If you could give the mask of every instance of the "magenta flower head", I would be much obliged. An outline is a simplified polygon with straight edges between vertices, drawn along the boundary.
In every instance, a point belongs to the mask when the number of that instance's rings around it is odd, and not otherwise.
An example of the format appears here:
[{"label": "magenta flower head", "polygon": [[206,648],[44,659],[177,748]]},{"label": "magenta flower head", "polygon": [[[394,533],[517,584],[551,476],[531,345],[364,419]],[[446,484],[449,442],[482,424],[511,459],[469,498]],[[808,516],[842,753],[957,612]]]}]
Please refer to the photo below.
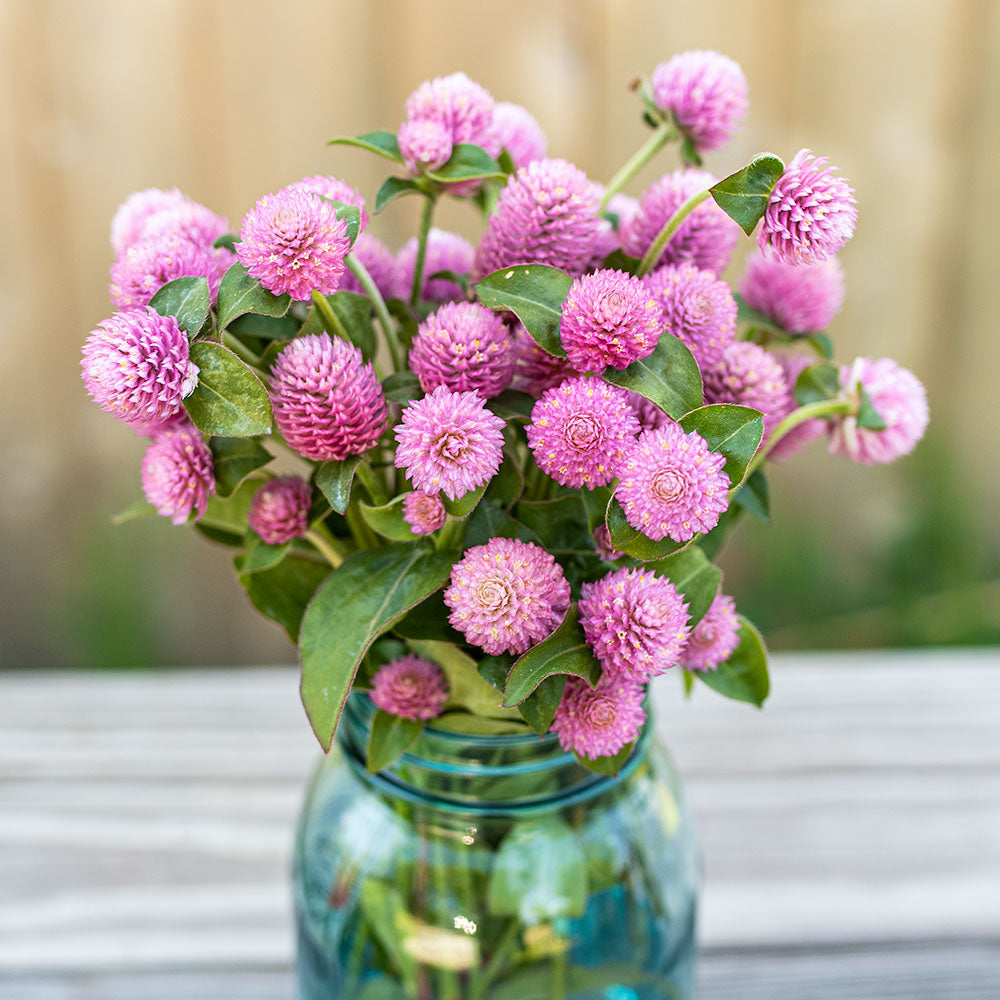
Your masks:
[{"label": "magenta flower head", "polygon": [[663,267],[647,277],[646,285],[661,309],[660,323],[665,331],[681,340],[691,350],[703,373],[720,361],[724,351],[734,339],[737,325],[738,306],[727,284],[709,271],[699,269],[691,264]]},{"label": "magenta flower head", "polygon": [[477,279],[496,270],[515,264],[538,263],[558,267],[575,276],[583,273],[591,265],[606,225],[599,213],[600,189],[579,168],[563,159],[544,159],[534,161],[511,176],[502,190],[476,253],[474,275]]},{"label": "magenta flower head", "polygon": [[563,749],[591,760],[615,755],[637,739],[646,717],[642,705],[645,693],[643,686],[619,676],[603,676],[594,690],[583,678],[569,676],[550,730],[556,733]]},{"label": "magenta flower head", "polygon": [[333,204],[305,190],[287,188],[259,199],[255,207],[244,216],[236,252],[250,276],[275,295],[287,294],[299,301],[309,300],[313,289],[326,295],[338,291],[345,268],[344,260],[350,248],[346,221],[338,218]]},{"label": "magenta flower head", "polygon": [[381,666],[373,678],[370,697],[378,708],[399,718],[427,721],[440,715],[449,696],[448,684],[442,670],[437,664],[412,654],[407,654]]},{"label": "magenta flower head", "polygon": [[513,375],[514,362],[513,339],[503,319],[496,313],[477,302],[455,302],[442,305],[421,323],[413,340],[409,356],[410,366],[419,379],[423,390],[428,393],[442,384],[455,392],[477,390],[484,399],[496,396],[509,385]]},{"label": "magenta flower head", "polygon": [[767,257],[761,253],[754,253],[749,259],[740,286],[740,292],[747,304],[789,333],[807,334],[824,330],[841,309],[845,293],[843,272],[839,262],[836,258],[813,264],[798,265]]},{"label": "magenta flower head", "polygon": [[560,328],[561,340],[569,362],[576,371],[602,374],[607,366],[624,370],[633,362],[650,355],[658,343],[661,327],[661,310],[642,279],[617,270],[599,270],[575,279],[563,304]]},{"label": "magenta flower head", "polygon": [[499,149],[506,149],[514,163],[515,169],[519,169],[545,156],[547,148],[547,139],[540,125],[531,113],[521,105],[508,102],[497,102],[494,108],[493,127],[494,145]]},{"label": "magenta flower head", "polygon": [[285,190],[302,191],[326,199],[355,207],[359,210],[359,232],[366,229],[369,221],[364,198],[358,190],[345,181],[331,175],[312,175],[290,185]]},{"label": "magenta flower head", "polygon": [[130,424],[140,425],[169,420],[182,410],[182,400],[194,391],[199,370],[190,360],[188,339],[173,316],[162,316],[150,307],[117,313],[101,323],[88,337],[83,348],[82,377],[89,393],[101,409]]},{"label": "magenta flower head", "polygon": [[194,512],[199,519],[205,512],[209,498],[215,491],[212,456],[197,430],[191,424],[182,424],[168,429],[159,434],[148,447],[142,463],[142,486],[146,497],[160,515],[170,517],[175,526],[187,521]]},{"label": "magenta flower head", "polygon": [[440,385],[433,392],[409,404],[402,412],[402,422],[394,431],[398,446],[395,458],[395,466],[405,469],[416,490],[424,492],[442,492],[453,501],[486,483],[498,472],[502,457],[504,420],[486,409],[478,392],[454,392]]},{"label": "magenta flower head", "polygon": [[402,504],[404,521],[408,524],[412,532],[417,535],[428,535],[441,528],[446,523],[447,513],[439,494],[414,491],[404,495]]},{"label": "magenta flower head", "polygon": [[694,431],[687,433],[677,424],[668,424],[657,430],[643,432],[627,450],[618,473],[620,480],[615,493],[630,525],[651,539],[658,541],[668,537],[677,542],[686,542],[698,533],[710,531],[718,522],[720,514],[728,508],[729,478],[723,470],[725,457],[710,451],[704,439]]},{"label": "magenta flower head", "polygon": [[[659,260],[659,265],[689,262],[718,276],[727,266],[741,232],[740,228],[711,198],[694,209],[674,234]],[[622,244],[626,254],[642,258],[663,227],[688,198],[714,184],[717,178],[705,171],[696,169],[681,169],[662,177],[643,192],[635,215],[622,229]]]},{"label": "magenta flower head", "polygon": [[877,430],[858,427],[856,417],[844,416],[830,428],[830,452],[842,454],[861,464],[888,463],[911,452],[925,432],[929,419],[929,413],[925,389],[913,373],[887,358],[874,360],[862,357],[841,368],[840,379],[842,392],[856,400],[859,396],[859,385],[864,388],[875,410],[886,425],[885,429]]},{"label": "magenta flower head", "polygon": [[523,326],[518,323],[515,329],[514,339],[515,367],[512,388],[526,393],[537,399],[547,390],[558,385],[570,376],[577,374],[572,368],[565,357],[557,357],[549,354],[540,347]]},{"label": "magenta flower head", "polygon": [[717,52],[696,50],[678,54],[655,68],[651,77],[654,100],[661,110],[670,112],[698,150],[704,152],[716,150],[729,140],[747,113],[749,102],[748,84],[742,69],[735,61]]},{"label": "magenta flower head", "polygon": [[747,341],[735,341],[727,347],[718,363],[703,373],[704,401],[708,404],[728,403],[755,408],[763,413],[765,437],[784,416],[789,391],[783,368],[776,358],[757,344]]},{"label": "magenta flower head", "polygon": [[[461,275],[468,274],[473,266],[474,249],[468,241],[457,234],[432,228],[428,236],[421,296],[425,301],[439,303],[464,299],[465,295],[460,285],[443,278],[431,279],[430,276],[441,271],[449,271]],[[412,285],[418,244],[414,237],[404,245],[398,256],[397,288],[395,293],[399,298],[408,299]]]},{"label": "magenta flower head", "polygon": [[528,444],[539,467],[558,483],[574,488],[584,487],[591,490],[609,483],[615,477],[624,453],[639,432],[639,423],[627,391],[598,379],[573,377],[546,391],[534,405],[527,431]]},{"label": "magenta flower head", "polygon": [[423,82],[406,100],[406,118],[411,121],[434,120],[443,126],[453,144],[472,143],[489,149],[492,145],[490,140],[494,113],[494,100],[486,90],[463,73],[460,72]]},{"label": "magenta flower head", "polygon": [[165,210],[169,211],[189,201],[177,188],[166,190],[151,188],[130,194],[118,208],[112,218],[110,240],[113,249],[116,256],[120,255],[125,249],[143,238],[147,219]]},{"label": "magenta flower head", "polygon": [[691,633],[681,654],[680,663],[687,670],[704,670],[715,669],[729,658],[738,646],[740,626],[733,599],[720,593],[716,595],[708,611]]},{"label": "magenta flower head", "polygon": [[[360,232],[353,246],[352,253],[368,272],[381,295],[387,299],[395,296],[398,281],[396,257],[382,241],[367,232]],[[342,278],[340,289],[357,293],[364,294],[364,290],[353,273],[347,269]]]},{"label": "magenta flower head", "polygon": [[399,129],[397,138],[400,152],[404,162],[412,174],[418,175],[426,171],[434,171],[444,165],[452,155],[453,145],[450,131],[442,122],[431,118],[404,122]]},{"label": "magenta flower head", "polygon": [[604,669],[605,674],[643,683],[653,676],[663,673],[677,662],[688,635],[688,606],[672,582],[643,569],[622,569],[610,573],[596,582],[583,584],[579,604],[580,623],[588,643]]},{"label": "magenta flower head", "polygon": [[144,239],[156,236],[173,236],[185,239],[204,247],[211,248],[215,240],[229,231],[229,224],[226,218],[218,215],[203,205],[186,198],[181,202],[173,206],[164,207],[148,216],[144,221],[139,239]]},{"label": "magenta flower head", "polygon": [[311,488],[305,480],[295,475],[273,478],[260,487],[253,496],[248,513],[248,526],[268,545],[282,545],[296,538],[304,537],[308,529],[311,503]]},{"label": "magenta flower head", "polygon": [[793,264],[812,264],[832,258],[853,237],[858,215],[854,191],[846,179],[836,176],[824,157],[816,157],[806,148],[796,154],[772,189],[762,222],[757,234],[757,244],[767,256]]},{"label": "magenta flower head", "polygon": [[276,426],[288,445],[301,455],[315,461],[342,460],[348,456],[362,454],[377,443],[388,422],[388,408],[382,388],[371,364],[366,364],[357,348],[338,337],[333,338],[325,333],[294,338],[279,354],[271,370],[270,393]]},{"label": "magenta flower head", "polygon": [[547,637],[559,626],[569,606],[570,589],[559,565],[551,555],[537,545],[515,539],[493,538],[486,544],[470,548],[452,569],[451,582],[444,595],[444,602],[452,611],[448,621],[472,643],[479,646],[490,656],[506,652],[518,654]]}]

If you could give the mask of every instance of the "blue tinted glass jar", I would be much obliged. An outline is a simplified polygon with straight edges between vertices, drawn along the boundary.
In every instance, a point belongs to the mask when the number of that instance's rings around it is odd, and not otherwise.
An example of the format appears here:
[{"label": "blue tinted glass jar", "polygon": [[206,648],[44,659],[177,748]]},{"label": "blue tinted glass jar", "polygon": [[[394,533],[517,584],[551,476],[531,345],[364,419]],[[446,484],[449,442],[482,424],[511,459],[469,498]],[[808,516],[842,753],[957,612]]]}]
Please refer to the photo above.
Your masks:
[{"label": "blue tinted glass jar", "polygon": [[366,775],[363,761],[373,706],[364,694],[350,697],[338,734],[339,749],[320,763],[300,817],[294,871],[300,1000],[686,1000],[693,997],[697,871],[696,841],[676,770],[647,727],[617,779],[596,775],[560,749],[555,737],[467,735],[428,728],[407,754],[385,771]]}]

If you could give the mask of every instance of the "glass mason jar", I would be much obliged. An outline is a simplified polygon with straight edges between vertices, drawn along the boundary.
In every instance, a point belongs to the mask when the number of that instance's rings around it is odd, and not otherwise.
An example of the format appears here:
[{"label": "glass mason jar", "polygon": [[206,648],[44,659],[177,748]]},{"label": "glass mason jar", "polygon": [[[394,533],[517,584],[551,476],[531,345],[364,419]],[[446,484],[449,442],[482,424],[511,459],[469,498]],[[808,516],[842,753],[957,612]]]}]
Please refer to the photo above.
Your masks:
[{"label": "glass mason jar", "polygon": [[299,823],[294,868],[300,1000],[688,1000],[693,996],[697,878],[696,840],[675,768],[647,725],[618,778],[595,775],[562,750],[554,736],[477,736],[427,728],[408,753],[382,773],[366,774],[364,760],[373,705],[365,694],[351,695],[338,731],[339,749],[321,762],[310,787]]}]

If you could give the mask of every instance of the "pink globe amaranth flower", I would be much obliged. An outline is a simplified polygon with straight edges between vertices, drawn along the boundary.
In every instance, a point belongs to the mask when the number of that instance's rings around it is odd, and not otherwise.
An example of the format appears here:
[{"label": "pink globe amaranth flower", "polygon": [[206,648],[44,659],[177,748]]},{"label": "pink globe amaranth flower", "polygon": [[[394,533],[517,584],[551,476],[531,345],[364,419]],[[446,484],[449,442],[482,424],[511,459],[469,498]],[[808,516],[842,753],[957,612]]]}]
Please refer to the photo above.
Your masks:
[{"label": "pink globe amaranth flower", "polygon": [[437,493],[430,493],[415,491],[405,494],[402,504],[404,521],[409,525],[412,532],[417,535],[428,535],[439,529],[446,523],[447,513],[442,501]]},{"label": "pink globe amaranth flower", "polygon": [[452,144],[472,143],[491,150],[494,145],[491,138],[494,110],[494,101],[490,93],[463,73],[457,72],[445,77],[434,78],[421,84],[406,100],[406,118],[411,121],[434,120],[446,129]]},{"label": "pink globe amaranth flower", "polygon": [[846,179],[834,175],[834,168],[826,166],[827,158],[814,156],[810,150],[804,148],[796,154],[772,189],[757,237],[757,244],[767,256],[793,264],[812,264],[832,258],[852,238],[857,221],[857,206],[853,190]]},{"label": "pink globe amaranth flower", "polygon": [[512,388],[530,395],[537,399],[547,390],[558,385],[570,376],[577,374],[565,357],[557,357],[549,354],[540,347],[523,326],[519,322],[515,328],[514,341],[515,364]]},{"label": "pink globe amaranth flower", "polygon": [[[395,296],[398,282],[396,257],[382,241],[367,232],[361,232],[353,246],[352,253],[368,272],[380,294],[387,299]],[[340,290],[350,291],[360,294],[366,294],[359,281],[350,270],[346,270],[341,281]]]},{"label": "pink globe amaranth flower", "polygon": [[654,430],[667,424],[674,423],[671,417],[650,400],[636,392],[629,390],[629,399],[640,425],[640,431]]},{"label": "pink globe amaranth flower", "polygon": [[137,435],[154,439],[166,430],[182,426],[194,426],[183,406],[170,417],[163,420],[141,421],[129,421],[128,424]]},{"label": "pink globe amaranth flower", "polygon": [[515,168],[519,169],[545,156],[547,149],[547,140],[544,132],[534,116],[523,106],[508,102],[497,102],[494,108],[492,132],[494,146],[498,149],[507,149]]},{"label": "pink globe amaranth flower", "polygon": [[453,146],[450,130],[441,122],[431,118],[404,122],[399,129],[397,137],[400,153],[407,167],[413,175],[417,176],[428,170],[433,171],[444,165],[452,156]]},{"label": "pink globe amaranth flower", "polygon": [[716,595],[708,611],[692,631],[681,653],[680,662],[682,667],[689,670],[714,670],[722,663],[728,660],[739,644],[740,626],[733,599],[720,593]]},{"label": "pink globe amaranth flower", "polygon": [[494,538],[485,544],[468,549],[452,570],[451,582],[444,595],[444,602],[452,611],[448,621],[471,642],[481,647],[489,656],[507,652],[518,654],[549,636],[561,623],[569,606],[570,589],[559,565],[551,555],[537,545],[515,539]]},{"label": "pink globe amaranth flower", "polygon": [[593,536],[594,540],[595,552],[602,561],[611,562],[616,561],[626,554],[613,547],[609,530],[605,524],[600,524],[595,530]]},{"label": "pink globe amaranth flower", "polygon": [[925,432],[929,419],[926,391],[914,374],[888,358],[874,360],[862,357],[841,368],[840,379],[842,392],[853,398],[859,398],[858,384],[864,388],[874,408],[887,427],[882,430],[859,428],[855,416],[846,416],[833,423],[830,432],[830,452],[843,454],[861,464],[888,463],[911,452]]},{"label": "pink globe amaranth flower", "polygon": [[511,176],[501,192],[476,253],[473,271],[475,279],[510,265],[537,263],[558,267],[574,276],[582,274],[592,264],[607,222],[599,215],[600,189],[577,167],[563,159],[544,159],[534,161]]},{"label": "pink globe amaranth flower", "polygon": [[502,457],[504,420],[486,409],[478,392],[454,392],[442,385],[420,399],[412,402],[402,412],[402,422],[394,431],[397,442],[395,465],[405,470],[415,489],[424,492],[442,492],[453,501],[486,483],[498,472]]},{"label": "pink globe amaranth flower", "polygon": [[690,349],[703,372],[720,362],[725,349],[734,341],[737,324],[738,306],[727,284],[710,271],[700,270],[692,264],[687,263],[677,266],[667,266],[654,272],[646,278],[646,285],[661,309],[660,323],[666,332],[678,338]]},{"label": "pink globe amaranth flower", "polygon": [[496,313],[477,302],[456,302],[442,305],[421,323],[413,340],[409,355],[410,368],[417,375],[424,391],[429,392],[441,385],[457,392],[476,390],[484,398],[493,398],[509,386],[513,375],[514,362],[513,339],[503,319]]},{"label": "pink globe amaranth flower", "polygon": [[355,207],[359,210],[359,232],[366,229],[369,221],[364,198],[358,190],[345,181],[331,175],[312,175],[291,184],[286,189],[306,192],[327,199]]},{"label": "pink globe amaranth flower", "polygon": [[625,369],[633,362],[651,354],[657,344],[661,330],[661,309],[642,279],[617,270],[599,270],[574,279],[562,307],[560,337],[569,362],[576,371],[602,374],[607,367]]},{"label": "pink globe amaranth flower", "polygon": [[190,200],[176,188],[166,190],[151,188],[130,194],[118,208],[112,218],[110,236],[111,245],[116,256],[120,255],[126,248],[143,238],[146,221],[152,216],[162,211],[174,208]]},{"label": "pink globe amaranth flower", "polygon": [[654,100],[661,110],[670,112],[698,150],[704,152],[715,150],[723,145],[731,138],[748,111],[749,95],[747,80],[740,66],[730,58],[714,51],[693,50],[678,54],[655,68],[651,77]]},{"label": "pink globe amaranth flower", "polygon": [[720,514],[728,508],[729,478],[723,470],[725,457],[710,451],[704,439],[694,431],[687,433],[677,424],[669,424],[657,430],[643,432],[625,453],[618,472],[620,480],[615,492],[629,524],[652,540],[659,541],[669,536],[675,542],[687,542],[697,533],[710,531],[718,522]]},{"label": "pink globe amaranth flower", "polygon": [[[428,235],[423,276],[423,284],[420,297],[425,301],[440,303],[465,299],[461,286],[450,280],[438,278],[431,280],[430,276],[441,271],[449,271],[461,275],[468,274],[473,266],[474,249],[468,241],[457,234],[432,228]],[[397,283],[395,295],[405,301],[409,298],[412,286],[418,243],[414,237],[404,245],[397,258]]]},{"label": "pink globe amaranth flower", "polygon": [[841,309],[845,293],[843,272],[838,260],[832,259],[813,264],[795,265],[782,260],[772,259],[755,252],[748,260],[746,269],[740,284],[740,292],[747,304],[789,333],[807,334],[824,330]]},{"label": "pink globe amaranth flower", "polygon": [[250,276],[275,295],[288,294],[295,300],[307,301],[314,290],[324,294],[332,294],[338,290],[345,270],[344,260],[350,249],[346,221],[339,219],[333,204],[305,190],[287,188],[258,200],[255,207],[244,216],[235,252]]},{"label": "pink globe amaranth flower", "polygon": [[388,422],[388,408],[383,391],[372,365],[364,363],[360,350],[340,338],[323,333],[294,338],[279,354],[271,370],[270,391],[275,424],[289,446],[301,455],[315,461],[342,460],[348,456],[362,454],[377,443]]},{"label": "pink globe amaranth flower", "polygon": [[[659,265],[689,262],[718,276],[726,268],[740,235],[741,229],[711,198],[696,207],[676,231],[659,259]],[[635,215],[622,230],[622,245],[625,252],[633,257],[643,257],[663,227],[688,198],[714,184],[718,179],[706,171],[695,169],[680,169],[662,177],[643,192]]]},{"label": "pink globe amaranth flower", "polygon": [[526,431],[529,446],[539,467],[558,483],[574,488],[584,487],[591,490],[611,482],[626,450],[634,441],[641,428],[626,390],[597,379],[573,377],[546,391],[535,404]]},{"label": "pink globe amaranth flower", "polygon": [[776,358],[757,344],[746,341],[735,341],[726,348],[720,361],[702,374],[705,404],[733,404],[755,408],[763,413],[765,439],[785,414],[789,389],[782,366]]},{"label": "pink globe amaranth flower", "polygon": [[[813,418],[798,425],[782,437],[771,449],[768,455],[768,459],[783,460],[801,451],[808,443],[824,434],[827,428],[827,422],[820,418]],[[781,409],[775,415],[775,423],[779,422],[799,407],[794,392],[796,380],[805,368],[814,363],[815,359],[805,355],[782,352],[772,354],[781,366],[784,374],[787,390]]]},{"label": "pink globe amaranth flower", "polygon": [[190,360],[188,339],[173,316],[162,316],[149,306],[120,312],[101,323],[88,337],[83,347],[82,376],[89,393],[101,409],[130,424],[143,425],[170,419],[182,410],[182,400],[194,391],[199,370]]},{"label": "pink globe amaranth flower", "polygon": [[159,434],[148,447],[142,463],[142,484],[145,495],[161,516],[170,517],[175,525],[185,523],[194,512],[198,520],[205,512],[209,498],[215,491],[212,457],[197,430],[191,425],[180,425],[166,430]]},{"label": "pink globe amaranth flower", "polygon": [[296,538],[304,537],[309,527],[309,513],[312,500],[310,484],[299,476],[291,475],[272,479],[260,487],[254,495],[248,511],[248,525],[268,545],[282,545]]},{"label": "pink globe amaranth flower", "polygon": [[449,696],[448,684],[441,668],[436,664],[413,654],[407,654],[381,666],[374,676],[369,696],[378,708],[399,718],[427,721],[440,715]]},{"label": "pink globe amaranth flower", "polygon": [[607,675],[621,676],[633,681],[642,683],[674,666],[688,636],[688,606],[672,582],[643,569],[622,569],[608,574],[600,580],[582,585],[579,603],[580,622],[588,643]]},{"label": "pink globe amaranth flower", "polygon": [[162,208],[151,214],[145,219],[139,240],[155,236],[174,236],[186,239],[203,247],[211,248],[216,240],[229,232],[229,223],[226,218],[218,215],[205,206],[190,199],[185,199],[180,204]]},{"label": "pink globe amaranth flower", "polygon": [[645,694],[644,686],[620,676],[603,676],[595,689],[591,689],[584,679],[570,675],[554,716],[551,731],[557,734],[562,748],[591,760],[615,755],[637,739],[646,717],[642,705]]}]

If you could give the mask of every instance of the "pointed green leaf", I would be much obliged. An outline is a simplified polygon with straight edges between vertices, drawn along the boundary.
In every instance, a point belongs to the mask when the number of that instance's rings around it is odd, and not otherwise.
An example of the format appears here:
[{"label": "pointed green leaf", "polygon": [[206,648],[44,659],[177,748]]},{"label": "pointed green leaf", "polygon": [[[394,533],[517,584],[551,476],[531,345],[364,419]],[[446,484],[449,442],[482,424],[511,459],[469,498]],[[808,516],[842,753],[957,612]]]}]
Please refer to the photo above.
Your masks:
[{"label": "pointed green leaf", "polygon": [[337,137],[328,141],[327,145],[346,145],[364,149],[396,162],[402,162],[396,135],[386,130],[378,130],[355,137]]},{"label": "pointed green leaf", "polygon": [[235,252],[236,243],[239,242],[238,238],[235,234],[227,233],[218,237],[212,244],[213,248],[219,249],[220,248],[229,250],[231,252]]},{"label": "pointed green leaf", "polygon": [[875,408],[868,393],[863,385],[859,381],[858,386],[860,401],[859,411],[857,417],[857,427],[872,430],[885,430],[888,426]]},{"label": "pointed green leaf", "polygon": [[250,477],[243,481],[237,489],[227,498],[217,494],[209,496],[205,512],[197,523],[199,527],[203,527],[238,536],[241,545],[247,529],[249,507],[253,497],[265,480],[259,477]]},{"label": "pointed green leaf", "polygon": [[255,338],[272,342],[287,341],[300,334],[301,321],[289,314],[278,317],[261,315],[254,313],[246,313],[231,322],[227,328],[229,332],[239,337]]},{"label": "pointed green leaf", "polygon": [[465,734],[486,736],[501,735],[526,735],[530,732],[519,718],[501,719],[486,717],[471,712],[461,711],[448,711],[434,719],[431,724],[433,729]]},{"label": "pointed green leaf", "polygon": [[760,411],[747,407],[729,404],[714,404],[695,409],[680,418],[679,423],[686,432],[695,431],[705,440],[710,450],[727,458],[724,470],[729,478],[731,489],[741,483],[748,464],[759,446],[763,436],[763,415]]},{"label": "pointed green leaf", "polygon": [[478,671],[476,661],[456,645],[444,642],[411,640],[409,644],[414,652],[438,664],[447,677],[449,692],[448,708],[459,707],[485,717],[507,719],[519,719],[519,713],[514,709],[501,707],[496,692]]},{"label": "pointed green leaf", "polygon": [[582,490],[574,490],[551,500],[518,502],[513,512],[515,517],[535,532],[541,540],[546,551],[558,556],[581,552],[592,553],[594,548],[592,532],[589,525],[589,513],[587,503]]},{"label": "pointed green leaf", "polygon": [[466,143],[459,143],[453,148],[452,155],[446,163],[436,170],[426,172],[427,176],[439,182],[450,183],[482,178],[491,178],[504,179],[506,176],[498,162],[483,149],[477,145]]},{"label": "pointed green leaf", "polygon": [[197,385],[193,393],[184,400],[185,408],[198,429],[207,436],[237,437],[252,437],[271,433],[272,413],[267,390],[256,374],[231,351],[219,344],[209,341],[195,341],[190,348],[190,359],[199,369]]},{"label": "pointed green leaf", "polygon": [[506,268],[489,274],[475,284],[474,289],[479,300],[491,310],[510,310],[517,316],[535,341],[549,354],[560,357],[566,356],[559,337],[562,305],[572,283],[572,278],[561,270],[544,265],[533,264]]},{"label": "pointed green leaf", "polygon": [[258,282],[251,278],[241,263],[235,263],[225,274],[220,284],[218,296],[218,326],[220,330],[225,328],[236,318],[247,313],[253,313],[276,317],[283,316],[289,309],[291,300],[289,295],[276,296],[262,287]]},{"label": "pointed green leaf", "polygon": [[566,685],[567,674],[555,674],[544,679],[538,686],[518,707],[524,719],[532,729],[540,735],[545,735],[549,730]]},{"label": "pointed green leaf", "polygon": [[633,752],[635,743],[628,744],[615,755],[591,759],[575,753],[577,761],[583,766],[592,771],[603,776],[610,777],[616,777]]},{"label": "pointed green leaf", "polygon": [[465,548],[483,544],[495,537],[514,538],[540,545],[540,540],[535,532],[511,516],[491,501],[483,499],[477,506],[469,520],[465,541]]},{"label": "pointed green leaf", "polygon": [[631,526],[628,522],[617,498],[612,497],[607,507],[606,523],[611,539],[612,547],[645,562],[662,559],[689,546],[693,540],[680,544],[667,537],[658,541],[652,540]]},{"label": "pointed green leaf", "polygon": [[[365,361],[371,361],[377,348],[376,336],[371,317],[371,303],[367,296],[349,291],[342,291],[324,297],[341,324],[349,339],[361,352]],[[340,336],[340,331],[328,323],[321,311],[312,306],[298,336],[305,336],[323,331],[333,336]]]},{"label": "pointed green leaf", "polygon": [[820,363],[805,368],[799,375],[794,386],[794,392],[796,400],[800,406],[833,398],[840,393],[840,377],[839,370],[835,365]]},{"label": "pointed green leaf", "polygon": [[436,592],[417,605],[393,626],[393,632],[401,638],[461,644],[465,638],[451,626],[449,621],[450,609],[444,604],[442,592]]},{"label": "pointed green leaf", "polygon": [[634,391],[650,400],[674,419],[702,405],[702,385],[700,371],[691,351],[677,338],[664,332],[653,352],[647,357],[635,362],[624,370],[609,368],[603,373],[605,381]]},{"label": "pointed green leaf", "polygon": [[412,194],[424,194],[422,187],[415,181],[407,178],[389,177],[381,186],[376,194],[375,205],[375,214],[379,214],[393,201],[402,196]]},{"label": "pointed green leaf", "polygon": [[413,372],[397,372],[384,379],[382,383],[383,391],[387,399],[398,402],[407,402],[411,400],[421,398],[424,394],[417,376]]},{"label": "pointed green leaf", "polygon": [[697,678],[713,689],[729,698],[750,703],[760,708],[769,694],[769,680],[766,648],[758,630],[745,618],[739,615],[740,627],[740,642],[730,658],[715,670],[696,671]]},{"label": "pointed green leaf", "polygon": [[156,515],[156,509],[150,502],[143,500],[137,500],[118,513],[112,516],[111,523],[117,526],[132,520]]},{"label": "pointed green leaf", "polygon": [[320,465],[315,471],[315,482],[334,510],[341,515],[345,512],[350,501],[351,487],[357,466],[362,460],[361,456],[354,455],[340,461],[328,461]]},{"label": "pointed green leaf", "polygon": [[287,556],[291,546],[291,542],[278,545],[267,544],[252,531],[247,534],[243,559],[239,567],[240,576],[255,573],[273,568]]},{"label": "pointed green leaf", "polygon": [[615,250],[605,258],[602,264],[602,268],[620,270],[632,275],[637,275],[641,262],[641,258],[632,257],[626,254],[621,250]]},{"label": "pointed green leaf", "polygon": [[216,482],[216,493],[221,497],[229,497],[250,474],[272,461],[274,457],[255,440],[242,438],[226,437],[213,437],[208,442],[213,458],[213,463]]},{"label": "pointed green leaf", "polygon": [[378,709],[372,719],[367,748],[367,769],[370,774],[383,770],[396,761],[419,737],[424,727],[423,721],[400,718]]},{"label": "pointed green leaf", "polygon": [[153,296],[148,304],[162,315],[175,317],[180,328],[188,334],[189,338],[193,337],[201,330],[207,318],[211,302],[207,280],[203,277],[185,276],[164,284]]},{"label": "pointed green leaf", "polygon": [[361,227],[361,210],[355,205],[322,196],[324,200],[335,206],[337,218],[344,220],[347,224],[347,236],[352,247],[356,241]]},{"label": "pointed green leaf", "polygon": [[381,506],[370,506],[361,502],[359,506],[362,517],[369,526],[380,535],[395,541],[413,542],[419,538],[412,532],[408,523],[404,520],[402,504],[404,497],[400,496]]},{"label": "pointed green leaf", "polygon": [[463,299],[466,295],[469,281],[469,274],[461,274],[449,269],[442,269],[426,276],[425,281],[445,281],[457,285],[461,291]]},{"label": "pointed green leaf", "polygon": [[473,511],[482,499],[487,487],[487,483],[478,488],[470,491],[455,500],[451,500],[446,497],[442,497],[446,511],[454,517],[465,517]]},{"label": "pointed green leaf", "polygon": [[671,581],[689,605],[689,627],[693,629],[704,616],[719,591],[723,572],[710,562],[698,546],[692,546],[663,560],[648,563],[646,568]]},{"label": "pointed green leaf", "polygon": [[496,690],[502,693],[505,687],[507,678],[513,661],[508,653],[495,656],[485,656],[480,659],[477,665],[477,669],[485,681]]},{"label": "pointed green leaf", "polygon": [[269,569],[242,575],[240,581],[246,590],[249,598],[259,612],[282,626],[293,643],[297,642],[301,623],[305,609],[318,587],[331,571],[327,564],[292,555],[288,556]]},{"label": "pointed green leaf", "polygon": [[739,505],[750,514],[764,523],[770,523],[770,503],[769,484],[764,474],[758,469],[741,485],[732,498],[733,503]]},{"label": "pointed green leaf", "polygon": [[710,188],[711,195],[722,210],[741,226],[746,234],[750,235],[764,214],[773,188],[785,169],[783,161],[772,153],[759,153],[743,168],[718,182]]},{"label": "pointed green leaf", "polygon": [[830,361],[834,355],[834,349],[832,340],[828,334],[821,332],[810,334],[806,339],[823,358]]}]

